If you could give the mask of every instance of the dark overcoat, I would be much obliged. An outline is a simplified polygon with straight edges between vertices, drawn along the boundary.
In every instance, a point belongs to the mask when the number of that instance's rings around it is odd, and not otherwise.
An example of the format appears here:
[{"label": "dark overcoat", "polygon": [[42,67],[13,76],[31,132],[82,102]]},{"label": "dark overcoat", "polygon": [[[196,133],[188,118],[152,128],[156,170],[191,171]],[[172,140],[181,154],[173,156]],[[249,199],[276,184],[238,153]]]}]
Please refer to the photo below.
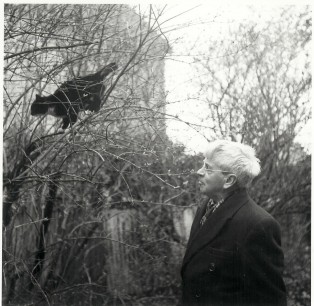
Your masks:
[{"label": "dark overcoat", "polygon": [[205,210],[205,206],[200,207],[197,211],[192,225],[191,232],[181,270],[183,295],[182,299],[183,305],[198,305],[219,306],[231,305],[286,306],[286,291],[282,276],[284,258],[281,246],[281,237],[279,224],[272,216],[254,202],[249,196],[246,190],[241,190],[228,198],[207,220],[204,225],[200,227],[200,222]]}]

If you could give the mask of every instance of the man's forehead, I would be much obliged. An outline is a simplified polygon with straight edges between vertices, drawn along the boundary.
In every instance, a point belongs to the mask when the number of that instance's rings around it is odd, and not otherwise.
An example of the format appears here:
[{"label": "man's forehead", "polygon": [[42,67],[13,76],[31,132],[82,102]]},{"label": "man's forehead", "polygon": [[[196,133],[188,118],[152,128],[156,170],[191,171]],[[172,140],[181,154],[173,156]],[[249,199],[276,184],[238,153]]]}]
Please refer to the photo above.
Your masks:
[{"label": "man's forehead", "polygon": [[216,166],[216,164],[214,160],[207,157],[205,157],[203,161],[204,163],[210,166]]}]

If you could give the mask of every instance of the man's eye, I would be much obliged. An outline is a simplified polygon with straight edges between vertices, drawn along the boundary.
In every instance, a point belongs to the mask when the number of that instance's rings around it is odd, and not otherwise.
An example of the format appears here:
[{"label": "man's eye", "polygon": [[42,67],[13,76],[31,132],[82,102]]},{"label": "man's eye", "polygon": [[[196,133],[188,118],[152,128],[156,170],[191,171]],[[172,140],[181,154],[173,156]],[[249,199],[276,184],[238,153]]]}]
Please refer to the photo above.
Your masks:
[{"label": "man's eye", "polygon": [[209,166],[209,165],[206,164],[204,165],[206,170],[211,170]]}]

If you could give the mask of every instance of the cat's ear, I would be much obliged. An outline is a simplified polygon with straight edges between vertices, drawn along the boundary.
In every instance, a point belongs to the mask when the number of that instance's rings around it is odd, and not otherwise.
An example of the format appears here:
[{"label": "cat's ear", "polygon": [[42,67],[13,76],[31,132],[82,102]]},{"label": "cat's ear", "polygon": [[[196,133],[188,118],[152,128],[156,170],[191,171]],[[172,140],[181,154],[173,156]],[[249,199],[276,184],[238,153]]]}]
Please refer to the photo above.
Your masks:
[{"label": "cat's ear", "polygon": [[36,94],[36,100],[38,100],[42,97],[40,95]]}]

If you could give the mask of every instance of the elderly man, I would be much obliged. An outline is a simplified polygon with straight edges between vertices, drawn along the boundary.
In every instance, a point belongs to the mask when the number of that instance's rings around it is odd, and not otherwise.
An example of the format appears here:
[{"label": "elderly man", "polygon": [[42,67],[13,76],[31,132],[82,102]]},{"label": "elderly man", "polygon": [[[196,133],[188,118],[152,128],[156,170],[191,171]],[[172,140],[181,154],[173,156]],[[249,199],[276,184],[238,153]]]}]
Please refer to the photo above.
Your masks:
[{"label": "elderly man", "polygon": [[259,160],[255,156],[254,149],[246,145],[229,141],[215,141],[209,144],[205,156],[203,167],[198,171],[200,190],[208,199],[204,205],[198,208],[193,222],[185,256],[183,260],[181,273],[182,277],[183,305],[203,305],[214,306],[218,305],[275,306],[281,306],[286,305],[286,291],[282,276],[284,256],[281,247],[281,240],[279,224],[274,218],[252,200],[248,194],[247,189],[251,182],[260,172]]}]

